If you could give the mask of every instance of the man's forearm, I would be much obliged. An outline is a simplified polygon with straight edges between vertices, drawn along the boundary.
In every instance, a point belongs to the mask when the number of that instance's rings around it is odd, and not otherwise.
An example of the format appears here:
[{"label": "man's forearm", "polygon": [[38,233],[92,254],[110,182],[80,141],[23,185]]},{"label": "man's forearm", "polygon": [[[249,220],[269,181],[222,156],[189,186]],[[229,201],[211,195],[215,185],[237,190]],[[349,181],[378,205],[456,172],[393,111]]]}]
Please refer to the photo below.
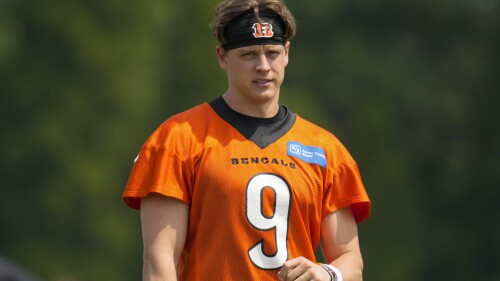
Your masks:
[{"label": "man's forearm", "polygon": [[143,281],[177,281],[177,272],[175,263],[172,258],[165,257],[163,258],[157,258],[159,257],[153,258],[145,257],[143,265]]},{"label": "man's forearm", "polygon": [[363,261],[361,256],[359,252],[348,252],[343,254],[332,262],[331,265],[335,266],[341,273],[344,281],[362,281]]}]

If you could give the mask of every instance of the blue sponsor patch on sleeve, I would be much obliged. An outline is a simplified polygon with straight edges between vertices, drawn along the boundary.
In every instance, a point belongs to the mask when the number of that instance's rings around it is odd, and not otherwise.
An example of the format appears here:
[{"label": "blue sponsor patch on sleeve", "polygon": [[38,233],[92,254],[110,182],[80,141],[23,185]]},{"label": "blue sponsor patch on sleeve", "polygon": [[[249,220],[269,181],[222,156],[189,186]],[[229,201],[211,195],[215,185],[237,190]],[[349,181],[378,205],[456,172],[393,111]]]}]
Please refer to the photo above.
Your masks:
[{"label": "blue sponsor patch on sleeve", "polygon": [[304,145],[300,143],[289,141],[287,147],[287,155],[290,156],[296,157],[308,163],[317,164],[325,168],[327,164],[326,157],[325,153],[323,148],[319,147],[309,146]]}]

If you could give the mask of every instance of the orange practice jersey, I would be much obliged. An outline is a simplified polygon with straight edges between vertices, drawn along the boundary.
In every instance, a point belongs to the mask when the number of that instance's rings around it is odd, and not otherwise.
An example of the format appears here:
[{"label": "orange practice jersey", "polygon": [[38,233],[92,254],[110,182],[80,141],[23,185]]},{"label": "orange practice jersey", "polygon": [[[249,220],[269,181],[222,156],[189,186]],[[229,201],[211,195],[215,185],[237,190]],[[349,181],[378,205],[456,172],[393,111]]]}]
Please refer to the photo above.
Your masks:
[{"label": "orange practice jersey", "polygon": [[356,163],[341,143],[330,133],[288,111],[284,122],[274,131],[258,140],[252,138],[252,134],[259,134],[244,127],[219,98],[209,103],[205,103],[170,118],[155,131],[143,146],[131,173],[123,198],[128,207],[140,209],[140,199],[152,192],[179,199],[190,205],[189,221],[186,242],[179,266],[179,280],[277,280],[277,273],[285,261],[300,256],[315,261],[315,251],[320,241],[320,225],[323,218],[334,211],[351,206],[356,221],[360,222],[369,216],[370,202],[362,183]]}]

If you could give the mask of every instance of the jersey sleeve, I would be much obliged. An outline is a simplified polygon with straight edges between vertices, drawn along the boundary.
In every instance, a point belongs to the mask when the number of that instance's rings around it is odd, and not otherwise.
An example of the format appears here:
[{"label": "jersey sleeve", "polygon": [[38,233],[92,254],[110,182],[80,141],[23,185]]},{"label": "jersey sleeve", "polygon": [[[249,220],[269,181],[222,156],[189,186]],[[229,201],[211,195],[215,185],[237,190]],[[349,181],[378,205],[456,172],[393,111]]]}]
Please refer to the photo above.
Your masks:
[{"label": "jersey sleeve", "polygon": [[329,176],[330,180],[327,184],[326,189],[326,193],[324,197],[323,207],[324,216],[325,216],[333,212],[347,207],[351,207],[356,222],[359,223],[369,217],[370,213],[371,203],[362,181],[357,164],[353,159],[347,159],[331,170],[331,174]]},{"label": "jersey sleeve", "polygon": [[152,193],[157,193],[166,196],[175,198],[189,204],[191,200],[190,190],[192,170],[193,169],[189,158],[184,156],[177,148],[185,140],[166,126],[162,126],[154,133],[142,147],[140,151],[137,159],[133,167],[122,198],[128,207],[135,209],[140,209],[140,199]]}]

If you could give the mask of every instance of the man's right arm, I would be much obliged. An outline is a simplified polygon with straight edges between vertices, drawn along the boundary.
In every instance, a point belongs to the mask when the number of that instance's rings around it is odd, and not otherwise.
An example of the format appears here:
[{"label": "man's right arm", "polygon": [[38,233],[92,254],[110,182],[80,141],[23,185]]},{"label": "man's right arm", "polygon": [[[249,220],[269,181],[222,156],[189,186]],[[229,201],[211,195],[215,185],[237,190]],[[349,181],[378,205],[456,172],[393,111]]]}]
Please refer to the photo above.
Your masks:
[{"label": "man's right arm", "polygon": [[177,280],[177,265],[185,243],[188,222],[189,206],[180,200],[156,194],[151,194],[141,200],[141,219],[144,250],[143,281],[155,281],[159,280],[166,281],[173,281]]}]

